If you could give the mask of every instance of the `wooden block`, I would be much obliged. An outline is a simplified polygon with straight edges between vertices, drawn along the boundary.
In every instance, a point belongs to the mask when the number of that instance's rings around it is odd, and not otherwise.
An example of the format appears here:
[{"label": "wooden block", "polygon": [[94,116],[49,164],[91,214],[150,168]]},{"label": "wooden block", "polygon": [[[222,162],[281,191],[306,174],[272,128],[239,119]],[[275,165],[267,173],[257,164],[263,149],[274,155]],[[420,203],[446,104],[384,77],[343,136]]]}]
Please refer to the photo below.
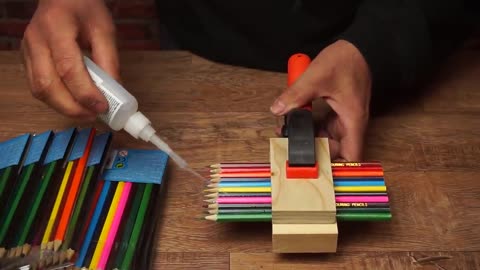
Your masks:
[{"label": "wooden block", "polygon": [[287,138],[272,138],[270,141],[270,150],[272,198],[272,222],[275,224],[311,224],[336,223],[336,210],[335,197],[328,142],[327,138],[316,138],[316,154],[319,165],[319,177],[315,179],[286,179],[285,167],[288,156],[288,143]]},{"label": "wooden block", "polygon": [[270,153],[272,197],[272,246],[273,252],[286,253],[327,253],[336,252],[338,233],[336,218],[336,210],[335,197],[328,142],[327,138],[316,138],[316,157],[319,164],[319,174],[317,178],[309,179],[286,179],[286,161],[288,157],[288,138],[271,138],[270,143]]},{"label": "wooden block", "polygon": [[337,249],[338,230],[336,222],[331,224],[272,224],[272,252],[277,253],[335,253]]}]

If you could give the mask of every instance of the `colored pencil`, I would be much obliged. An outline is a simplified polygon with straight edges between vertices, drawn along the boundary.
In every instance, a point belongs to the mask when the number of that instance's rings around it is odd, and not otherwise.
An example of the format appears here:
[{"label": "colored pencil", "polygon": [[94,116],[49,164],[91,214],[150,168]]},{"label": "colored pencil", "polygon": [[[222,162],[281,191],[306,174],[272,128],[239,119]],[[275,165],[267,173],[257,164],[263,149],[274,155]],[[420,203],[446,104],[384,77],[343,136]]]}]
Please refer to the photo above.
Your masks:
[{"label": "colored pencil", "polygon": [[339,203],[336,203],[336,207],[339,208],[387,208],[389,207],[389,203],[376,203],[366,202],[356,203],[343,202]]},{"label": "colored pencil", "polygon": [[102,230],[90,264],[90,269],[97,269],[101,254],[105,245],[108,234],[113,222],[114,217],[118,207],[120,200],[125,184],[125,182],[118,182],[115,193],[107,215],[107,217]]},{"label": "colored pencil", "polygon": [[249,177],[254,178],[266,178],[271,176],[271,173],[269,172],[244,172],[240,173],[225,173],[211,174],[210,177],[213,178],[240,178],[238,177],[245,178]]},{"label": "colored pencil", "polygon": [[[206,216],[205,219],[207,220],[219,222],[271,222],[272,217],[272,213],[252,213],[250,214],[215,214]],[[336,217],[338,221],[387,221],[391,220],[391,213],[381,212],[374,213],[338,213]]]},{"label": "colored pencil", "polygon": [[377,212],[379,213],[373,212],[375,213],[337,213],[337,220],[342,221],[386,221],[391,220],[392,216],[390,212]]},{"label": "colored pencil", "polygon": [[51,180],[55,170],[57,162],[55,161],[47,165],[46,174],[41,180],[41,185],[38,191],[38,194],[34,197],[35,199],[31,208],[27,209],[29,213],[25,216],[27,220],[24,222],[20,232],[19,238],[17,241],[17,246],[23,246],[26,242],[28,234],[31,228],[31,226],[36,216],[46,190]]},{"label": "colored pencil", "polygon": [[207,187],[269,187],[271,186],[271,182],[269,181],[265,181],[261,182],[222,182],[209,184]]},{"label": "colored pencil", "polygon": [[268,167],[260,167],[254,168],[244,167],[242,168],[219,168],[210,170],[210,173],[234,173],[253,172],[265,172],[269,173],[270,172],[270,168]]},{"label": "colored pencil", "polygon": [[138,186],[132,205],[128,214],[128,220],[123,231],[123,234],[120,241],[120,246],[114,264],[116,268],[120,267],[126,251],[128,247],[128,243],[134,227],[138,211],[139,211],[143,196],[146,185],[141,183]]},{"label": "colored pencil", "polygon": [[246,203],[226,204],[221,204],[208,202],[207,208],[212,209],[217,208],[221,209],[240,208],[249,208],[253,209],[256,208],[260,208],[271,207],[271,204],[269,203]]},{"label": "colored pencil", "polygon": [[93,173],[95,169],[95,166],[89,166],[87,170],[84,182],[83,182],[76,202],[75,203],[74,209],[66,230],[63,246],[63,250],[66,250],[70,245],[74,232],[76,228],[78,219],[80,215],[81,210],[84,205],[85,198],[92,179]]},{"label": "colored pencil", "polygon": [[75,266],[80,268],[85,265],[84,262],[86,256],[96,227],[101,215],[102,210],[104,209],[104,205],[110,190],[111,182],[106,180],[103,185],[102,190],[91,221],[88,227],[87,234],[86,232],[85,239],[81,247],[79,254],[75,263]]},{"label": "colored pencil", "polygon": [[385,192],[387,191],[386,186],[367,186],[353,187],[349,187],[341,186],[339,187],[334,187],[335,192]]},{"label": "colored pencil", "polygon": [[138,239],[140,235],[144,223],[145,215],[150,199],[152,191],[153,185],[151,184],[147,184],[144,193],[134,226],[129,242],[128,247],[125,253],[125,256],[122,262],[120,269],[129,269],[133,259],[136,248],[138,244]]},{"label": "colored pencil", "polygon": [[378,203],[385,203],[389,202],[389,200],[388,196],[336,196],[335,198],[338,203],[346,202],[351,203],[355,202]]},{"label": "colored pencil", "polygon": [[269,192],[261,193],[263,192],[258,192],[252,193],[254,192],[236,193],[222,193],[214,192],[216,193],[212,193],[205,195],[206,198],[223,197],[262,197],[271,196],[271,193]]},{"label": "colored pencil", "polygon": [[209,167],[213,168],[251,168],[266,167],[270,167],[270,163],[230,163],[226,162],[228,163],[223,163],[213,164]]},{"label": "colored pencil", "polygon": [[[211,188],[205,191],[210,192],[224,192],[228,193],[239,192],[243,193],[246,192],[271,192],[271,187],[225,187],[223,188]],[[350,186],[338,186],[333,188],[335,192],[386,192],[386,186],[358,186],[354,187]]]},{"label": "colored pencil", "polygon": [[87,251],[84,263],[85,266],[90,265],[94,254],[100,240],[101,233],[107,220],[108,213],[110,209],[111,204],[113,203],[113,199],[119,182],[115,181],[110,181],[112,182],[110,188],[109,193],[108,191],[106,202],[101,210],[99,220],[94,230],[93,237],[91,241],[90,246]]},{"label": "colored pencil", "polygon": [[220,187],[218,188],[212,188],[205,190],[208,192],[239,192],[237,193],[244,192],[271,192],[271,187]]},{"label": "colored pencil", "polygon": [[26,169],[22,172],[19,185],[16,188],[10,199],[10,201],[5,209],[5,212],[2,219],[2,224],[0,227],[0,246],[3,247],[5,241],[11,224],[16,211],[24,192],[27,187],[29,180],[34,168],[35,164],[34,162],[26,167]]},{"label": "colored pencil", "polygon": [[332,171],[333,178],[334,177],[360,177],[358,176],[365,177],[383,177],[384,175],[383,170],[381,171]]},{"label": "colored pencil", "polygon": [[205,202],[209,203],[230,204],[240,204],[244,203],[257,204],[271,204],[271,197],[223,197],[219,198],[210,200],[205,200]]},{"label": "colored pencil", "polygon": [[62,200],[64,196],[63,195],[67,186],[74,163],[75,162],[71,161],[68,164],[58,192],[56,198],[45,232],[42,239],[42,244],[41,242],[42,249],[45,249],[50,239],[50,236],[54,227],[57,216],[58,211],[60,207]]},{"label": "colored pencil", "polygon": [[271,181],[271,180],[268,176],[268,178],[263,177],[259,178],[251,177],[233,177],[229,178],[215,178],[211,179],[211,181],[212,183],[217,182],[260,182]]},{"label": "colored pencil", "polygon": [[334,162],[330,164],[333,167],[380,167],[382,166],[380,162]]},{"label": "colored pencil", "polygon": [[111,251],[112,245],[122,218],[125,206],[129,197],[132,183],[130,182],[126,182],[123,189],[118,206],[115,211],[116,211],[112,222],[111,226],[107,228],[108,235],[105,241],[105,245],[104,245],[98,265],[95,269],[104,269]]},{"label": "colored pencil", "polygon": [[79,226],[78,226],[73,238],[72,243],[72,248],[75,250],[80,250],[82,244],[85,240],[85,236],[89,227],[89,224],[91,224],[94,213],[101,194],[102,192],[105,181],[101,180],[97,180],[95,184],[95,188],[93,196],[90,199],[86,208],[86,213],[84,216],[85,222]]},{"label": "colored pencil", "polygon": [[250,214],[217,214],[206,216],[205,219],[213,221],[222,222],[235,222],[239,221],[246,222],[258,222],[271,221],[272,217],[272,213],[252,213]]},{"label": "colored pencil", "polygon": [[271,208],[260,208],[250,209],[237,208],[233,209],[211,209],[206,211],[210,214],[226,214],[241,213],[245,214],[252,213],[271,213]]},{"label": "colored pencil", "polygon": [[13,166],[11,166],[0,170],[0,201],[4,201],[3,196],[3,194],[9,194],[9,191],[5,192],[7,189],[12,187],[13,185],[10,181],[12,173],[12,170]]},{"label": "colored pencil", "polygon": [[[207,185],[207,187],[268,187],[272,186],[270,181],[246,182],[248,181],[242,182],[229,182],[231,181],[224,182],[220,181],[222,182],[217,182]],[[351,187],[358,186],[385,186],[385,182],[383,181],[374,181],[370,180],[362,181],[338,181],[334,180],[333,182],[334,186],[353,186]]]},{"label": "colored pencil", "polygon": [[78,193],[79,188],[82,181],[84,177],[85,172],[86,164],[87,163],[95,135],[95,129],[92,128],[82,157],[78,160],[78,164],[76,168],[70,189],[68,193],[66,203],[61,215],[55,236],[54,244],[55,250],[58,250],[64,239],[68,224]]}]

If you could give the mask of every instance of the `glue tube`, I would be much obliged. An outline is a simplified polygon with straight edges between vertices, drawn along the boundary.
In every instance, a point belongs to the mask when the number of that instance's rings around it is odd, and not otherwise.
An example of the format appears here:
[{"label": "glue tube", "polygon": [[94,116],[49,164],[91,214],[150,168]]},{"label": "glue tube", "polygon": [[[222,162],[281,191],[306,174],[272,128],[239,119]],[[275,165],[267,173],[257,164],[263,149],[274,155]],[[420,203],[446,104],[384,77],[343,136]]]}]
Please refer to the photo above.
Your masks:
[{"label": "glue tube", "polygon": [[112,129],[116,131],[123,129],[132,136],[137,139],[139,138],[154,145],[174,159],[179,166],[183,168],[187,166],[187,163],[174,152],[161,138],[157,136],[154,128],[152,127],[151,122],[145,115],[138,110],[138,103],[135,97],[129,93],[126,89],[99,67],[90,59],[84,55],[84,61],[87,69],[92,79],[100,92],[104,95],[108,102],[108,111],[98,116],[104,122]]}]

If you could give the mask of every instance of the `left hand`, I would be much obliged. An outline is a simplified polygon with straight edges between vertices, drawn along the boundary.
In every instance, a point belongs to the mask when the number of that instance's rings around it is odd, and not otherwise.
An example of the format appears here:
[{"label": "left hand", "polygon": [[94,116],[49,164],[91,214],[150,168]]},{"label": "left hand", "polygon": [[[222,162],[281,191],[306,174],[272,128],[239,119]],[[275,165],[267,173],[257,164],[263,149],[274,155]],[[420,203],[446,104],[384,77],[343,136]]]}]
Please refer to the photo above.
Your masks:
[{"label": "left hand", "polygon": [[368,65],[359,50],[352,44],[343,40],[339,40],[324,49],[314,58],[309,66],[296,82],[287,89],[276,99],[271,108],[272,113],[276,115],[284,115],[293,109],[301,107],[317,98],[323,98],[332,110],[320,132],[319,136],[327,136],[329,140],[331,159],[338,161],[362,161],[364,138],[368,123],[371,94],[371,77]]}]

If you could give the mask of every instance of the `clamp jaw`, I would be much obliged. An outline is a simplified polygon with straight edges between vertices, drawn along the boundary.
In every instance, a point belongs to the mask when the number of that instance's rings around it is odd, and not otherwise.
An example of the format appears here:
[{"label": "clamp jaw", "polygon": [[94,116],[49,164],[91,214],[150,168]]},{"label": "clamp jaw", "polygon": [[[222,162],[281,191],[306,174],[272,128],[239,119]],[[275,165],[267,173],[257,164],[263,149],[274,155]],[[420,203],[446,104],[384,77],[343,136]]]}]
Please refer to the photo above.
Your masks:
[{"label": "clamp jaw", "polygon": [[[287,178],[317,178],[319,169],[315,151],[315,139],[314,124],[312,110],[312,105],[311,103],[299,108],[294,109],[287,114],[284,119],[284,125],[282,128],[282,136],[288,138],[288,158],[286,166],[286,174]],[[293,54],[288,61],[288,86],[291,86],[302,74],[307,68],[311,61],[307,55],[303,54]]]}]

